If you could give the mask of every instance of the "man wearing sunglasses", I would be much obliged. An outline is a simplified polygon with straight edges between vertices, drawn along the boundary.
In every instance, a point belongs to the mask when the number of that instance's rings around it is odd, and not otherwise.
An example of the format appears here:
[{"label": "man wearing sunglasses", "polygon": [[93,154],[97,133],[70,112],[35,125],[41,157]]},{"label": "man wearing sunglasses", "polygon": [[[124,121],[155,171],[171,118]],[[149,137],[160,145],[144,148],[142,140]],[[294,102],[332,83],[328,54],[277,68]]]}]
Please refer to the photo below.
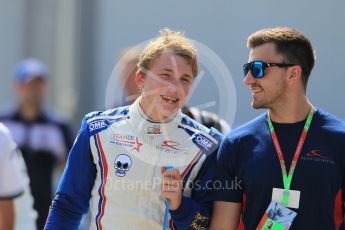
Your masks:
[{"label": "man wearing sunglasses", "polygon": [[[302,33],[290,28],[281,27],[259,30],[248,37],[248,46],[251,50],[248,63],[244,64],[244,84],[250,87],[252,98],[252,107],[256,109],[267,109],[267,112],[244,125],[234,130],[223,140],[218,155],[218,170],[217,177],[224,185],[232,181],[239,181],[239,185],[217,191],[215,195],[216,199],[211,225],[211,229],[238,229],[239,225],[247,229],[264,229],[268,222],[274,220],[275,229],[311,229],[315,230],[340,229],[342,222],[342,210],[345,187],[345,150],[343,146],[345,142],[345,123],[334,116],[317,107],[313,106],[306,96],[307,83],[315,61],[314,51],[308,38]],[[281,211],[274,218],[269,216],[268,210],[273,207],[280,207]]]}]

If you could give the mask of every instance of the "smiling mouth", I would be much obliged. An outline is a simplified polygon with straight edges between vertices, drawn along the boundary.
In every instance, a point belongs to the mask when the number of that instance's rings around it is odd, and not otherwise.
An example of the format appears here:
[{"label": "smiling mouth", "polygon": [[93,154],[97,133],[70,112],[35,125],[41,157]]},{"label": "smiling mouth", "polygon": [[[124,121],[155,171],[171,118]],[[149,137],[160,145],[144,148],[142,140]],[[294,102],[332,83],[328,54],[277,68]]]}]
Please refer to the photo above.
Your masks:
[{"label": "smiling mouth", "polygon": [[262,92],[263,91],[262,88],[254,87],[256,88],[251,88],[252,94],[256,94]]},{"label": "smiling mouth", "polygon": [[163,100],[169,103],[176,103],[180,100],[178,98],[170,97],[171,96],[160,95]]}]

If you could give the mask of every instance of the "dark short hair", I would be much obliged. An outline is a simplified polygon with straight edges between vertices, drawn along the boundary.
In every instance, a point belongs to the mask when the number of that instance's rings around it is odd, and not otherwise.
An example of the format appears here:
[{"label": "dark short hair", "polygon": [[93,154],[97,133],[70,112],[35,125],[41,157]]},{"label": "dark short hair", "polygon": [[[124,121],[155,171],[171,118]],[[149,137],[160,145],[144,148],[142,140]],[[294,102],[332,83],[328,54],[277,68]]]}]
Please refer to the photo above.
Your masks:
[{"label": "dark short hair", "polygon": [[292,28],[284,27],[277,27],[275,28],[268,28],[260,30],[252,34],[248,38],[247,43],[247,47],[252,49],[258,46],[268,43],[273,43],[276,47],[276,51],[284,57],[284,62],[289,63],[296,64],[302,67],[302,82],[305,88],[306,88],[310,74],[313,68],[316,58],[315,53],[310,41],[303,33]]}]

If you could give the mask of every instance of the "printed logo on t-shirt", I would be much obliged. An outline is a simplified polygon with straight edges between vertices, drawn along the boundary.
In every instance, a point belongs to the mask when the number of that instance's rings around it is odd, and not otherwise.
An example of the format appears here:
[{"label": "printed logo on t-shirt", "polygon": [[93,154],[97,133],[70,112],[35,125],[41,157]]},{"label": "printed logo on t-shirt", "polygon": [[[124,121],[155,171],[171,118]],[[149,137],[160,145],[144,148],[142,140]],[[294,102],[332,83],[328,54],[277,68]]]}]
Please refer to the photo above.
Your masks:
[{"label": "printed logo on t-shirt", "polygon": [[302,160],[318,162],[322,163],[335,164],[334,160],[333,160],[330,158],[324,153],[320,150],[312,149],[314,150],[311,150],[307,151],[305,155],[301,157]]}]

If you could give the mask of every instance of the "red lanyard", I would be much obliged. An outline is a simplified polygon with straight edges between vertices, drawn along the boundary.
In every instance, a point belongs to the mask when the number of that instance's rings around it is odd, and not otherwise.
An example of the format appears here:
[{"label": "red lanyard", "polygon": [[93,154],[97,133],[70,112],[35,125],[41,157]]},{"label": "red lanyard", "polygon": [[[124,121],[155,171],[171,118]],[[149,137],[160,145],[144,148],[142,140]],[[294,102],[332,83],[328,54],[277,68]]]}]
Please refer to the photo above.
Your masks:
[{"label": "red lanyard", "polygon": [[269,116],[268,114],[268,123],[272,138],[280,163],[282,171],[284,188],[283,198],[282,202],[285,206],[288,204],[289,194],[290,187],[292,179],[300,153],[308,132],[313,116],[315,109],[312,107],[310,112],[309,113],[305,124],[301,135],[296,149],[293,158],[289,172],[289,174],[287,174],[286,169],[286,167],[282,151],[275,131],[272,123]]}]

